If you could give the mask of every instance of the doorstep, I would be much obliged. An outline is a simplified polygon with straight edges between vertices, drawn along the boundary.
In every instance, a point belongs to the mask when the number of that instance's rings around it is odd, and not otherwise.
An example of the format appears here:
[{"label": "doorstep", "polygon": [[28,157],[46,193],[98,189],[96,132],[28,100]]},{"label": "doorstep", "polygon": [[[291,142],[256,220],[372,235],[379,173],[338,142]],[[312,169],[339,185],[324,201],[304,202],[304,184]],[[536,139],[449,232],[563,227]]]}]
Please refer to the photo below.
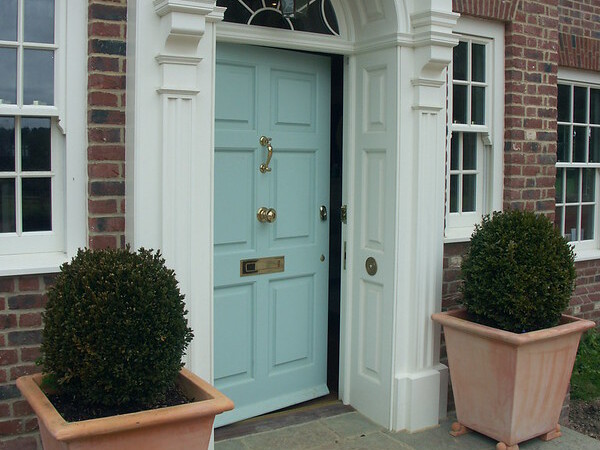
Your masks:
[{"label": "doorstep", "polygon": [[[253,433],[241,437],[220,439],[215,445],[215,450],[369,450],[442,450],[446,449],[467,450],[495,450],[496,441],[474,432],[455,438],[448,434],[453,420],[452,418],[445,420],[437,427],[424,431],[410,434],[405,432],[393,433],[371,422],[356,411],[351,411],[329,417],[320,418],[271,430]],[[562,427],[563,435],[553,441],[545,442],[538,439],[533,439],[520,444],[520,450],[600,450],[600,441],[593,439],[567,428]]]}]

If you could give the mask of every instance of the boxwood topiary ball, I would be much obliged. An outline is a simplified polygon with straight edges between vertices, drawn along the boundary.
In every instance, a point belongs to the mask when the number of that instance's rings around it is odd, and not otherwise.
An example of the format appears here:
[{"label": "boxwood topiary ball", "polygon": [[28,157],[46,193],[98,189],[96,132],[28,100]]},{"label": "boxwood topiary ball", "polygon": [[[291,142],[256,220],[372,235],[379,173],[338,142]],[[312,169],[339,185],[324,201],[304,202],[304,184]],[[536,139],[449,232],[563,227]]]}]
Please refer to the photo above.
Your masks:
[{"label": "boxwood topiary ball", "polygon": [[471,238],[470,247],[461,266],[463,282],[461,289],[463,296],[461,302],[475,322],[509,331],[520,333],[551,327],[557,325],[563,312],[569,304],[576,276],[573,249],[554,227],[547,217],[530,212],[516,211],[507,211],[484,217],[481,224],[477,226]]},{"label": "boxwood topiary ball", "polygon": [[47,308],[45,312],[41,361],[45,373],[49,374],[59,391],[87,405],[119,406],[132,403],[150,405],[162,400],[167,390],[173,386],[182,364],[182,357],[193,335],[187,324],[185,306],[173,271],[167,268],[159,252],[142,249],[135,253],[128,248],[117,250],[80,250],[70,263],[64,264],[54,286],[49,290]]}]

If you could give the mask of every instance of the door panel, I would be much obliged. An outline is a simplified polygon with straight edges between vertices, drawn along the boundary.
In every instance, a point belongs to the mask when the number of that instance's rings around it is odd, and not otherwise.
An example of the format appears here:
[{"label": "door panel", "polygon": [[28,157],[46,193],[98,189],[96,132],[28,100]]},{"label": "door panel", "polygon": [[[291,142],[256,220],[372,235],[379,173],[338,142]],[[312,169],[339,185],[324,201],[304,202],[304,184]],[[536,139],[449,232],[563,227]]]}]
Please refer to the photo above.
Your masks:
[{"label": "door panel", "polygon": [[[320,219],[319,206],[329,207],[330,64],[329,58],[287,51],[223,44],[217,45],[215,145],[215,214],[214,282],[215,288],[215,385],[235,401],[235,410],[219,416],[216,427],[304,401],[326,394],[326,356],[327,336],[329,223]],[[283,272],[241,276],[241,260],[283,256]],[[262,135],[270,138],[273,151],[269,172],[261,173],[259,166],[266,161],[267,148],[258,142]],[[274,223],[259,223],[257,216],[258,207],[274,208],[278,214]]]}]

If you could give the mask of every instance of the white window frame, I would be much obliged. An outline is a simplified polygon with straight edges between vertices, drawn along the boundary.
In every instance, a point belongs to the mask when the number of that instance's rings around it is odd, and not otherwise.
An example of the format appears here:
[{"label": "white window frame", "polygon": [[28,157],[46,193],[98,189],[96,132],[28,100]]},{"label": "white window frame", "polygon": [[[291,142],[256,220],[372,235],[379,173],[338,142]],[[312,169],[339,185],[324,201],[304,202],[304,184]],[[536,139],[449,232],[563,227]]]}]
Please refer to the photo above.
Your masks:
[{"label": "white window frame", "polygon": [[[504,109],[504,25],[497,22],[460,17],[454,31],[460,39],[486,45],[486,70],[485,121],[484,125],[470,124],[453,124],[452,62],[448,69],[448,131],[446,152],[447,156],[446,183],[445,243],[469,241],[475,225],[480,222],[483,215],[502,209],[503,171]],[[450,213],[450,158],[452,134],[456,132],[472,132],[478,134],[477,171],[477,208],[475,212]]]},{"label": "white window frame", "polygon": [[[87,131],[87,3],[79,0],[55,0],[55,44],[47,47],[56,48],[54,64],[54,105],[18,105],[0,104],[0,116],[51,117],[52,172],[47,175],[52,176],[52,231],[27,233],[20,236],[15,233],[0,233],[0,276],[49,273],[58,271],[61,264],[67,261],[76,253],[77,249],[86,245],[87,229],[86,225],[87,209],[86,193]],[[69,87],[67,96],[67,82]]]},{"label": "white window frame", "polygon": [[[596,169],[595,180],[595,200],[594,223],[594,240],[576,241],[571,242],[574,248],[575,255],[577,261],[596,259],[600,259],[600,163],[580,163],[558,162],[557,160],[556,167],[565,169],[572,168],[589,168]],[[600,73],[597,73],[561,67],[558,71],[558,84],[562,84],[585,87],[589,88],[600,89]],[[569,125],[573,123],[572,110],[571,113],[570,122],[558,122],[559,125]],[[589,110],[589,95],[588,102],[586,106]],[[589,124],[589,116],[587,121]]]}]

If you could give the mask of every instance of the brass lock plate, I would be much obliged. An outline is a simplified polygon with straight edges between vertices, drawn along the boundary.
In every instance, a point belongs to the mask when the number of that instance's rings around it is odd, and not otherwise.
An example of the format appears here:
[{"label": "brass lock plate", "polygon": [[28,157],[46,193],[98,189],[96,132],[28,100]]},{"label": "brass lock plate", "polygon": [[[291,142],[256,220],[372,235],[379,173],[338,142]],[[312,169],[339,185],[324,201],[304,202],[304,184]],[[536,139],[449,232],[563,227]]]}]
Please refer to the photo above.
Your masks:
[{"label": "brass lock plate", "polygon": [[367,272],[370,276],[374,276],[376,274],[378,269],[376,260],[372,257],[368,257],[365,263],[365,267]]},{"label": "brass lock plate", "polygon": [[285,267],[285,256],[279,256],[275,257],[270,257],[255,259],[240,260],[240,277],[259,275],[274,273],[283,272]]}]

